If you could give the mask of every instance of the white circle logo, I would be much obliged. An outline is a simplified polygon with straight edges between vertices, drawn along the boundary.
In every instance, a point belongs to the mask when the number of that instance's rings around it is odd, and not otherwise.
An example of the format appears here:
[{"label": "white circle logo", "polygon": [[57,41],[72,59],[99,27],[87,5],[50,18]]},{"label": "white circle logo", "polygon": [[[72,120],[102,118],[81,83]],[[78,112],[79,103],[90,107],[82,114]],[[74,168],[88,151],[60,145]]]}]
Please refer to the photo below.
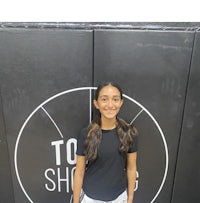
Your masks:
[{"label": "white circle logo", "polygon": [[[71,202],[71,197],[73,181],[73,173],[75,169],[76,136],[80,129],[80,126],[88,124],[92,118],[92,94],[96,87],[81,87],[64,91],[49,98],[38,106],[28,117],[23,124],[18,135],[15,146],[14,157],[14,162],[17,179],[22,190],[30,203],[50,202]],[[154,129],[149,131],[149,135],[142,135],[139,138],[138,165],[137,178],[135,190],[135,200],[142,203],[140,196],[144,194],[148,189],[150,195],[147,195],[144,203],[153,203],[160,193],[167,177],[168,167],[168,150],[166,141],[163,133],[157,121],[147,109],[134,99],[124,94],[122,94],[126,103],[127,101],[128,110],[124,108],[122,114],[129,115],[126,117],[131,117],[130,124],[143,118],[144,126],[147,122],[150,129]],[[159,170],[158,177],[154,177],[148,178],[150,170],[154,171]],[[152,155],[153,159],[143,161],[148,154]],[[159,158],[153,155],[159,153]],[[149,147],[145,155],[146,146]],[[149,185],[154,185],[150,190]],[[88,123],[84,123],[86,119]]]}]

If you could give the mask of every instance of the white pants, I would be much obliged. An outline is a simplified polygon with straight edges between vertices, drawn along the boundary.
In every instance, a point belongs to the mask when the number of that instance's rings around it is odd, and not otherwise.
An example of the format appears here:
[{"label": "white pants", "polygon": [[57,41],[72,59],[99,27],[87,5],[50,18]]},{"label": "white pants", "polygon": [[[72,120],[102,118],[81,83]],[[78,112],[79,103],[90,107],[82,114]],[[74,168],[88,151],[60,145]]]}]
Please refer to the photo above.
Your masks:
[{"label": "white pants", "polygon": [[105,201],[95,200],[89,197],[85,194],[84,195],[83,197],[82,195],[82,199],[80,203],[127,203],[127,191],[125,191],[114,200],[110,201]]}]

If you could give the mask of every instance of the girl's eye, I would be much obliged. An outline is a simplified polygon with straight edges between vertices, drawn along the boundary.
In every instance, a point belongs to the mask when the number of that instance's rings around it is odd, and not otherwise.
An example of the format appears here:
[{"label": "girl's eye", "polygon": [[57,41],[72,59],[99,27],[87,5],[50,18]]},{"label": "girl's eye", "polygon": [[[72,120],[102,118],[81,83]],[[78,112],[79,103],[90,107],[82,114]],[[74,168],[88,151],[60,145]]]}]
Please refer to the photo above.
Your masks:
[{"label": "girl's eye", "polygon": [[121,100],[118,98],[114,98],[115,103],[116,102],[119,102]]},{"label": "girl's eye", "polygon": [[108,100],[105,98],[100,99],[104,102]]}]

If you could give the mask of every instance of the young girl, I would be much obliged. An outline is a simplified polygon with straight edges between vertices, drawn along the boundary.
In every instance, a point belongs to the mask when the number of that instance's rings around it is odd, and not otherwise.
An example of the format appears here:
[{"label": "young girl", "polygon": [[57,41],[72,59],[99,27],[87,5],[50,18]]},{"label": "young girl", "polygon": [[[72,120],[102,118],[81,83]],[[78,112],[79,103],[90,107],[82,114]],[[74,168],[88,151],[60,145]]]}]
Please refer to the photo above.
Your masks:
[{"label": "young girl", "polygon": [[107,203],[105,202],[114,203],[133,203],[134,188],[136,177],[137,138],[137,132],[135,128],[124,121],[124,120],[117,117],[119,111],[123,103],[122,91],[118,85],[109,82],[102,84],[97,88],[95,98],[93,102],[95,107],[99,112],[98,116],[94,119],[88,127],[82,130],[78,138],[77,145],[77,156],[76,169],[74,174],[73,191],[73,202],[76,203]]}]

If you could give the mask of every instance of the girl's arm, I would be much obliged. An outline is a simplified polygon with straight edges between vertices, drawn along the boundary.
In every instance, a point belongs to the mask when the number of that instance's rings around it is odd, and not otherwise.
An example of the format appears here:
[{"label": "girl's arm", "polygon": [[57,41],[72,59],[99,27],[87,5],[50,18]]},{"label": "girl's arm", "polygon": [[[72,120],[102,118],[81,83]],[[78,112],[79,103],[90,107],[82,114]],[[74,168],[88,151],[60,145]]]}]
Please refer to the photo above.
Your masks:
[{"label": "girl's arm", "polygon": [[134,194],[134,190],[136,178],[136,168],[137,168],[136,166],[137,152],[133,152],[135,153],[128,153],[127,156],[127,171],[128,187],[128,192],[127,190],[128,198],[127,203],[132,203],[133,201]]},{"label": "girl's arm", "polygon": [[74,174],[73,185],[73,203],[79,203],[80,195],[82,187],[83,181],[84,176],[85,172],[86,163],[85,156],[81,156],[77,155],[76,160],[76,169]]}]

